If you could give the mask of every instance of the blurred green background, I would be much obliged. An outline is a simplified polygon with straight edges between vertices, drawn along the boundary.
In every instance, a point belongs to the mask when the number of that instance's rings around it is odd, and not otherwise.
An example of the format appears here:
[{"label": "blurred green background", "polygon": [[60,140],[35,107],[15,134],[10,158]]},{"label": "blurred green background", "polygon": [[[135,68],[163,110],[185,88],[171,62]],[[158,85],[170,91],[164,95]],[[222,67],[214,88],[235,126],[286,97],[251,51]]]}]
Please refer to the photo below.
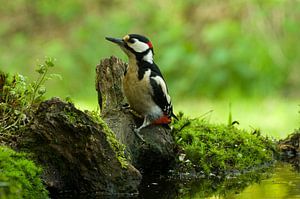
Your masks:
[{"label": "blurred green background", "polygon": [[79,107],[93,109],[97,108],[97,99],[94,87],[95,67],[101,59],[114,55],[126,60],[126,56],[115,46],[104,40],[105,36],[121,37],[128,33],[138,33],[148,36],[154,45],[156,63],[159,65],[167,81],[176,113],[180,110],[191,116],[199,116],[213,110],[205,116],[212,122],[227,122],[230,102],[234,121],[238,120],[243,128],[254,129],[259,128],[267,134],[277,137],[283,137],[299,126],[300,52],[300,1],[294,0],[201,0],[163,0],[159,1],[147,0],[134,0],[130,1],[112,0],[16,0],[10,1],[0,0],[0,70],[12,73],[20,73],[32,79],[37,75],[34,71],[35,65],[46,56],[56,58],[56,65],[54,73],[60,74],[63,79],[50,81],[47,86],[47,96],[71,97]]}]

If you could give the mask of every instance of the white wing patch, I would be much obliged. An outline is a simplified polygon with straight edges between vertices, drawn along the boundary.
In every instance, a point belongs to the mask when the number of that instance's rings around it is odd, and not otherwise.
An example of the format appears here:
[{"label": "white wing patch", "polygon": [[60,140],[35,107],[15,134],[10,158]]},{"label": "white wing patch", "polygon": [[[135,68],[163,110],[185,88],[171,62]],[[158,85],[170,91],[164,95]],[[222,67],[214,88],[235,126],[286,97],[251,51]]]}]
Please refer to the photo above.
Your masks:
[{"label": "white wing patch", "polygon": [[167,88],[165,83],[163,79],[159,76],[154,76],[156,77],[150,77],[154,80],[155,80],[157,84],[161,86],[163,93],[164,93],[167,100],[168,104],[171,104],[171,99],[167,91]]},{"label": "white wing patch", "polygon": [[135,52],[140,52],[138,53],[144,52],[149,49],[149,48],[148,44],[142,42],[137,39],[133,39],[136,41],[133,43],[129,43],[129,42],[127,43],[129,47],[133,49]]}]

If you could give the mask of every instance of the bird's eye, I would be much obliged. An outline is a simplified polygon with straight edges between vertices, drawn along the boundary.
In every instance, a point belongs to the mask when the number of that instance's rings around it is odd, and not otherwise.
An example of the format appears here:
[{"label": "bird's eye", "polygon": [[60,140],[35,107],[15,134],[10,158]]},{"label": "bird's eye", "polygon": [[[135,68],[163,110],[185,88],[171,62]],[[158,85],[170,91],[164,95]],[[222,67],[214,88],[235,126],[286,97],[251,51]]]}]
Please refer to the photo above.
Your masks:
[{"label": "bird's eye", "polygon": [[134,43],[136,41],[132,38],[131,38],[129,39],[128,40],[129,43]]}]

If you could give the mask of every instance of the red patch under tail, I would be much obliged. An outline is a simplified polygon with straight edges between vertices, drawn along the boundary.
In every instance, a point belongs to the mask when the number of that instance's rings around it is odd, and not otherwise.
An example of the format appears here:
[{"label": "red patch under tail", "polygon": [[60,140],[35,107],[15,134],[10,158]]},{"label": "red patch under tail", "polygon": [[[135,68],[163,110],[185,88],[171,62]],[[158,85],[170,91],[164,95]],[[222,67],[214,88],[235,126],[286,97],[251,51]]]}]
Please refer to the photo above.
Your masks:
[{"label": "red patch under tail", "polygon": [[169,116],[165,115],[163,116],[158,119],[154,121],[153,120],[153,124],[158,125],[163,124],[167,124],[171,123],[171,118]]}]

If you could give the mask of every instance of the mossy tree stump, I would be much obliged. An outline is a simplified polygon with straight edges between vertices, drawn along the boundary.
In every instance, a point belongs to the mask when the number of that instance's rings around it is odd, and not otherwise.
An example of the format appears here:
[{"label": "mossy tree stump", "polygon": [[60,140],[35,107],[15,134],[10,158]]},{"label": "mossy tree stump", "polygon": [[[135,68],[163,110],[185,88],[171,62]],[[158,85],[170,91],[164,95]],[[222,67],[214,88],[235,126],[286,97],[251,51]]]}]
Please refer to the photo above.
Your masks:
[{"label": "mossy tree stump", "polygon": [[107,127],[104,122],[100,123],[96,122],[91,116],[75,108],[73,104],[64,102],[57,98],[52,99],[42,102],[36,112],[32,122],[22,136],[22,141],[17,148],[31,153],[36,161],[43,167],[43,178],[52,196],[53,195],[68,193],[73,194],[90,194],[95,193],[112,195],[122,193],[138,193],[138,189],[141,179],[140,172],[134,168],[130,163],[123,165],[118,157],[118,153],[108,137]]},{"label": "mossy tree stump", "polygon": [[115,133],[118,140],[126,146],[126,151],[132,163],[136,168],[145,173],[162,172],[167,171],[173,164],[175,159],[174,150],[175,145],[171,134],[171,130],[160,126],[150,126],[141,130],[140,134],[144,137],[145,143],[142,142],[135,134],[133,130],[135,127],[141,125],[142,119],[133,115],[129,110],[122,109],[122,106],[127,102],[122,90],[122,80],[127,64],[115,57],[109,57],[111,58],[101,60],[99,65],[96,68],[96,89],[98,93],[98,100],[101,111],[101,117],[106,121],[108,125]]}]

